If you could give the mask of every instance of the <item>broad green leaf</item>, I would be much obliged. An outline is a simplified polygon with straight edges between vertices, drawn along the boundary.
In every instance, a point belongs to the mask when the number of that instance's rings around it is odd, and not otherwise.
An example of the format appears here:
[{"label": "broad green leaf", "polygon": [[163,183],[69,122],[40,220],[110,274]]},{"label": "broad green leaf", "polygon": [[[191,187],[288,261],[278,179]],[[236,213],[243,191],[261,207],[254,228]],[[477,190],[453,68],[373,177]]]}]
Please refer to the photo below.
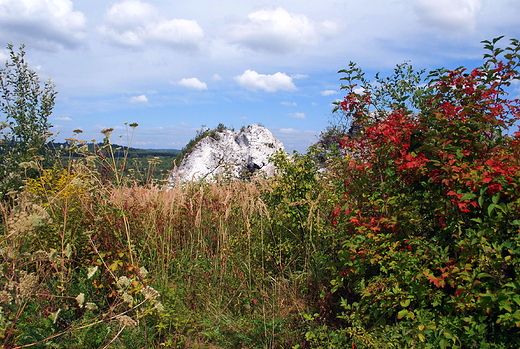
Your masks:
[{"label": "broad green leaf", "polygon": [[467,193],[463,195],[460,200],[462,201],[469,200],[470,200],[476,197],[477,195],[473,193]]}]

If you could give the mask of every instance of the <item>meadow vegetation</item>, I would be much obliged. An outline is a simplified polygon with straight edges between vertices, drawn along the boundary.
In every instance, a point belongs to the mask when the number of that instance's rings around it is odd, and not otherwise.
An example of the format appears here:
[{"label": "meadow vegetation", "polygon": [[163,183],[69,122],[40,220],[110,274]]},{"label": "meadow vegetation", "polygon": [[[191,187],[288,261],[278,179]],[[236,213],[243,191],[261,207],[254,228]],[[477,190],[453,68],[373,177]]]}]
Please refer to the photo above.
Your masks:
[{"label": "meadow vegetation", "polygon": [[[342,72],[346,98],[337,104],[337,113],[346,123],[324,132],[324,139],[304,154],[278,152],[272,159],[278,168],[277,176],[240,181],[187,182],[166,190],[164,184],[139,171],[127,171],[112,146],[110,129],[104,131],[105,142],[94,152],[75,136],[70,139],[69,160],[44,163],[39,153],[20,160],[1,180],[3,195],[0,207],[0,340],[5,348],[490,348],[518,348],[520,327],[520,133],[513,129],[520,116],[520,103],[506,93],[519,78],[520,42],[513,40],[503,49],[496,46],[500,39],[485,42],[484,65],[474,69],[437,70],[428,75],[405,64],[397,66],[393,75],[370,82],[353,62]],[[15,127],[17,119],[3,109],[6,131]],[[5,137],[1,154],[9,154]],[[16,188],[9,177],[21,180]]]}]

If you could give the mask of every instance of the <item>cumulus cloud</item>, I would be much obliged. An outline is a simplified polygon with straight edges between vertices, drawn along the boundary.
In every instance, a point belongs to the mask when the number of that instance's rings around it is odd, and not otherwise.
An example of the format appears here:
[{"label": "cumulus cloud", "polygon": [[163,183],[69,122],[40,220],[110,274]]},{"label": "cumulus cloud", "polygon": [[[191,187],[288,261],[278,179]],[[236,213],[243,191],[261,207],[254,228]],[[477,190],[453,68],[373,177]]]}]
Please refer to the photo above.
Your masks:
[{"label": "cumulus cloud", "polygon": [[306,117],[304,113],[296,112],[298,113],[293,113],[289,114],[289,116],[300,119],[306,119]]},{"label": "cumulus cloud", "polygon": [[207,84],[203,82],[196,78],[184,78],[179,81],[175,83],[178,84],[178,85],[192,89],[199,90],[207,90]]},{"label": "cumulus cloud", "polygon": [[98,30],[107,37],[109,41],[122,46],[138,48],[143,46],[147,43],[156,43],[177,48],[192,50],[198,49],[200,41],[204,38],[204,33],[202,29],[195,20],[179,19],[165,19],[153,6],[148,3],[137,0],[126,0],[115,4],[106,12],[104,24]]},{"label": "cumulus cloud", "polygon": [[235,23],[228,28],[227,35],[230,42],[258,51],[264,51],[276,53],[288,53],[302,48],[306,46],[316,45],[321,41],[336,34],[338,30],[338,26],[335,22],[327,21],[316,23],[303,14],[294,14],[289,12],[282,8],[277,8],[270,10],[262,10],[251,13],[246,19],[239,23]]},{"label": "cumulus cloud", "polygon": [[279,90],[288,91],[294,91],[298,89],[294,84],[291,77],[290,77],[284,73],[278,72],[272,75],[260,74],[255,71],[250,70],[246,70],[243,74],[234,78],[237,83],[242,87],[252,91],[263,90],[267,92],[275,92]]},{"label": "cumulus cloud", "polygon": [[327,96],[335,94],[338,94],[339,92],[335,90],[326,90],[320,93],[324,96]]},{"label": "cumulus cloud", "polygon": [[304,79],[309,77],[308,75],[304,74],[295,74],[291,76],[294,79]]},{"label": "cumulus cloud", "polygon": [[42,49],[53,50],[60,46],[71,48],[77,47],[85,37],[86,19],[83,13],[78,11],[73,11],[73,3],[69,0],[48,0],[44,1],[34,0],[0,0],[0,37],[8,37],[11,42],[14,37],[21,41],[38,47]]},{"label": "cumulus cloud", "polygon": [[148,98],[143,94],[144,95],[135,96],[131,98],[130,99],[130,103],[137,104],[144,103],[148,103]]},{"label": "cumulus cloud", "polygon": [[291,102],[285,101],[280,103],[283,105],[288,106],[297,106],[297,103],[295,102]]},{"label": "cumulus cloud", "polygon": [[476,17],[482,6],[481,0],[438,0],[434,1],[428,0],[414,0],[414,7],[416,12],[419,17],[420,21],[429,26],[447,31],[471,31],[475,29],[476,25]]}]

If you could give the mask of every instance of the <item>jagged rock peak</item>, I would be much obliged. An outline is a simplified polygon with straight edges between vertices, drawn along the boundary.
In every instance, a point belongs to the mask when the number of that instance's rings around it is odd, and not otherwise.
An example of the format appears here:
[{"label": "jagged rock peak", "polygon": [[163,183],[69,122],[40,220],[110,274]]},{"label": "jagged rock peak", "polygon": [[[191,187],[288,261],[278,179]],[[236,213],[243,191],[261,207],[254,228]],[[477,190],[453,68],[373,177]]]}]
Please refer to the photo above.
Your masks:
[{"label": "jagged rock peak", "polygon": [[254,124],[241,129],[238,133],[232,130],[221,127],[200,140],[184,158],[178,168],[173,170],[169,179],[171,185],[178,181],[207,179],[212,180],[220,176],[235,178],[242,178],[247,177],[254,173],[259,172],[269,176],[274,174],[274,165],[269,163],[269,157],[277,151],[284,148],[283,144],[265,127]]}]

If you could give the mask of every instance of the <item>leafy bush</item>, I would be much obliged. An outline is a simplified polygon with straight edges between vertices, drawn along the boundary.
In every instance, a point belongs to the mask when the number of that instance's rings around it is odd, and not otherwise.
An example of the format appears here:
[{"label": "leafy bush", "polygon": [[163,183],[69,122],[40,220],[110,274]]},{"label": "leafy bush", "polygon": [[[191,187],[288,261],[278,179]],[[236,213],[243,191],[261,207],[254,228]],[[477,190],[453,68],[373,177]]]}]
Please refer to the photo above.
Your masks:
[{"label": "leafy bush", "polygon": [[[509,129],[520,117],[520,101],[507,99],[506,89],[512,81],[519,78],[517,69],[520,64],[520,42],[514,39],[506,49],[496,48],[500,38],[484,42],[486,50],[484,66],[468,71],[464,68],[434,71],[427,78],[425,86],[418,95],[415,88],[393,95],[397,109],[386,111],[375,118],[370,116],[374,95],[368,88],[359,94],[354,91],[358,68],[343,71],[351,83],[345,87],[349,95],[338,106],[361,126],[358,135],[343,140],[342,145],[347,152],[348,168],[338,189],[345,200],[335,210],[338,238],[341,244],[333,283],[336,293],[342,296],[342,312],[338,316],[346,322],[352,346],[358,348],[412,347],[437,348],[517,348],[520,331],[520,284],[518,280],[520,262],[520,132],[508,134]],[[401,103],[410,96],[414,97],[414,109]],[[401,86],[402,80],[388,81],[388,86]]]},{"label": "leafy bush", "polygon": [[50,135],[49,130],[51,126],[48,120],[54,106],[55,93],[53,83],[49,80],[41,84],[38,75],[30,69],[25,61],[24,45],[20,47],[19,52],[15,52],[12,43],[7,46],[11,58],[5,62],[5,67],[0,69],[0,115],[5,121],[1,121],[2,138],[0,142],[0,199],[5,199],[8,192],[18,190],[22,184],[22,179],[38,176],[41,165],[48,166],[53,162],[50,150],[47,146],[47,140]]}]

